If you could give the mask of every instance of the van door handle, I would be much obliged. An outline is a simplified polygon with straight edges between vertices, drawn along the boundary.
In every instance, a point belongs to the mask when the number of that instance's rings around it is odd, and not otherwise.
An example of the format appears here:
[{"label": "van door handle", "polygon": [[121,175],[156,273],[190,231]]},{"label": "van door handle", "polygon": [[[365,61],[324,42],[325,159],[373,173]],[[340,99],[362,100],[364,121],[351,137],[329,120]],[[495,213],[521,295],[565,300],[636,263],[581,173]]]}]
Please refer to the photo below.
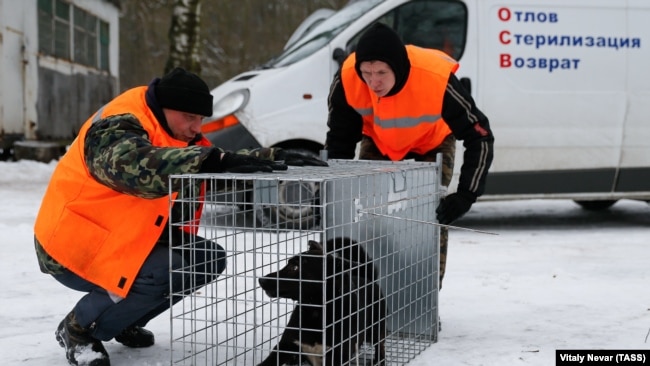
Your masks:
[{"label": "van door handle", "polygon": [[472,89],[471,83],[471,79],[467,77],[462,77],[460,80],[461,85],[465,88],[470,95],[471,95],[471,87]]}]

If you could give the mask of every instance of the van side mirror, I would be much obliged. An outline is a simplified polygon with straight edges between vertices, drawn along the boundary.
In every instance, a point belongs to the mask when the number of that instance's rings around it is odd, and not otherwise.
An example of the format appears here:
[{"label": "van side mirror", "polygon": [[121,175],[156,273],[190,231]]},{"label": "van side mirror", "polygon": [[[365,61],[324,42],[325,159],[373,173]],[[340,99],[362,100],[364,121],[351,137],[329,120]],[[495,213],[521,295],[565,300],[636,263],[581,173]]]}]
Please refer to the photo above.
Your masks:
[{"label": "van side mirror", "polygon": [[471,88],[472,88],[470,79],[466,77],[464,77],[460,79],[460,81],[461,85],[466,89],[469,94],[471,94]]},{"label": "van side mirror", "polygon": [[338,64],[340,68],[347,56],[346,52],[342,49],[340,48],[336,48],[333,52],[333,58]]}]

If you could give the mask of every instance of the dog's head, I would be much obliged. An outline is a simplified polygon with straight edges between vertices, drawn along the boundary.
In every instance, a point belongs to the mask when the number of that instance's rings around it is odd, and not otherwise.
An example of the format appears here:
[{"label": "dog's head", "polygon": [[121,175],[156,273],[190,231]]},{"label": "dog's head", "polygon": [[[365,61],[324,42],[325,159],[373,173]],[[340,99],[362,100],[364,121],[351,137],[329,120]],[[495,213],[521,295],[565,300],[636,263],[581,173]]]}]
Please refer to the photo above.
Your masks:
[{"label": "dog's head", "polygon": [[322,282],[324,277],[323,266],[326,259],[322,245],[315,241],[309,241],[309,249],[301,253],[290,258],[285,266],[276,272],[270,273],[259,279],[259,284],[269,297],[274,297],[289,298],[297,301],[301,301],[307,297],[318,296],[319,294],[311,292],[320,292],[322,298],[322,290],[318,291],[318,288],[322,288]]},{"label": "dog's head", "polygon": [[328,288],[335,286],[335,282],[343,282],[345,276],[349,276],[350,269],[359,265],[346,259],[325,253],[322,244],[310,239],[308,250],[290,258],[285,266],[276,272],[270,273],[259,279],[259,284],[268,296],[292,299],[303,303],[322,304],[323,284],[327,278]]}]

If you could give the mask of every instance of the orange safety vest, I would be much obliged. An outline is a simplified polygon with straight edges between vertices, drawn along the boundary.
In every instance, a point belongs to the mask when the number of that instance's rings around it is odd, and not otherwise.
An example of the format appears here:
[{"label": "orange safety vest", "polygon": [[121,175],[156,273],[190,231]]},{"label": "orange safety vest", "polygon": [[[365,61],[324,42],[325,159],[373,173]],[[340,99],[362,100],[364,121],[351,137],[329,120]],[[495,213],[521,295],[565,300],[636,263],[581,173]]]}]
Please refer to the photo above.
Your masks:
[{"label": "orange safety vest", "polygon": [[[84,159],[85,136],[92,123],[109,116],[127,113],[134,114],[148,134],[153,147],[187,147],[187,143],[170,137],[157,120],[146,104],[145,95],[148,88],[144,86],[131,89],[120,95],[103,107],[83,124],[78,135],[67,152],[58,163],[45,194],[35,224],[35,236],[49,255],[62,265],[79,276],[121,297],[126,297],[142,265],[155,245],[168,219],[169,213],[170,196],[153,199],[140,198],[118,192],[98,182],[90,175]],[[209,142],[204,137],[198,145],[209,146]],[[175,192],[171,198],[177,197]]]},{"label": "orange safety vest", "polygon": [[395,95],[378,98],[355,71],[355,53],[351,54],[342,65],[341,77],[347,101],[363,118],[363,134],[371,138],[382,153],[394,161],[402,160],[409,152],[423,154],[439,146],[452,131],[441,117],[443,100],[450,73],[458,70],[459,64],[441,51],[406,45],[408,57],[411,64],[408,79],[403,88]]}]

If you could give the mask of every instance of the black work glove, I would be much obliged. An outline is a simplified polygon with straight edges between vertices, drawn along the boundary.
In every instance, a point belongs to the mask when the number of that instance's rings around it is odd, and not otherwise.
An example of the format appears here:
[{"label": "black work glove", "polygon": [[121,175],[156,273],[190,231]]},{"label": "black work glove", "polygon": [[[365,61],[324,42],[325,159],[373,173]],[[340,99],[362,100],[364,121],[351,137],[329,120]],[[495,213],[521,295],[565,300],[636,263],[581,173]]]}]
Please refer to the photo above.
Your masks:
[{"label": "black work glove", "polygon": [[448,225],[463,216],[471,208],[472,204],[476,201],[476,197],[473,193],[465,191],[459,191],[449,195],[442,199],[436,210],[438,222],[444,225]]},{"label": "black work glove", "polygon": [[261,159],[256,157],[228,152],[226,152],[221,159],[221,171],[228,172],[248,173],[257,172],[271,172],[275,170],[287,170],[287,165],[274,161]]},{"label": "black work glove", "polygon": [[292,166],[328,166],[328,163],[315,157],[305,154],[293,151],[287,151],[282,149],[278,149],[275,153],[275,159],[279,161],[284,161],[284,164]]}]

